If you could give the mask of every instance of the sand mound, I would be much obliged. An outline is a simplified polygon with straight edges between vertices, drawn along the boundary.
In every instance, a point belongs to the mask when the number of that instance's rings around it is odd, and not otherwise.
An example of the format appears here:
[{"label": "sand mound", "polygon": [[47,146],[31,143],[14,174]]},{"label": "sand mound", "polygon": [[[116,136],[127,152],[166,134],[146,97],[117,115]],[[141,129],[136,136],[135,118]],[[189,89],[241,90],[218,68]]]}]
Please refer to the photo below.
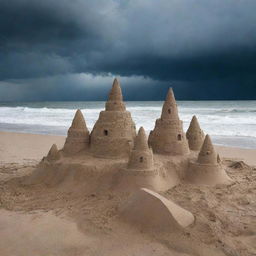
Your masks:
[{"label": "sand mound", "polygon": [[228,184],[232,183],[232,181],[225,171],[221,166],[217,165],[205,165],[196,163],[191,161],[190,164],[189,168],[187,172],[186,180],[191,183],[196,184],[202,184],[209,185],[213,186],[219,184]]},{"label": "sand mound", "polygon": [[138,227],[143,230],[158,232],[174,232],[179,230],[188,226],[194,222],[194,218],[193,214],[177,205],[159,194],[148,189],[142,188],[133,194],[124,205],[120,208],[121,216],[125,221],[137,226]]},{"label": "sand mound", "polygon": [[250,168],[249,165],[246,164],[242,161],[237,161],[233,162],[228,166],[235,169],[239,169]]},{"label": "sand mound", "polygon": [[195,162],[194,160],[190,161],[186,176],[187,181],[197,184],[213,185],[222,184],[229,184],[231,181],[225,170],[221,164],[221,161],[219,156],[216,152],[212,143],[210,136],[206,135],[205,139],[198,156],[197,160]]},{"label": "sand mound", "polygon": [[32,174],[27,176],[22,179],[22,183],[26,185],[41,184],[45,184],[50,187],[58,187],[60,186],[67,190],[67,186],[71,191],[76,190],[81,187],[93,193],[96,191],[112,190],[123,191],[135,191],[142,187],[143,187],[157,191],[165,191],[178,184],[179,184],[183,174],[187,168],[187,159],[184,157],[167,157],[155,154],[154,161],[154,169],[150,170],[132,169],[127,168],[127,159],[111,159],[95,158],[87,152],[83,151],[75,156],[69,157],[61,157],[60,159],[53,161],[42,161],[35,169]]}]

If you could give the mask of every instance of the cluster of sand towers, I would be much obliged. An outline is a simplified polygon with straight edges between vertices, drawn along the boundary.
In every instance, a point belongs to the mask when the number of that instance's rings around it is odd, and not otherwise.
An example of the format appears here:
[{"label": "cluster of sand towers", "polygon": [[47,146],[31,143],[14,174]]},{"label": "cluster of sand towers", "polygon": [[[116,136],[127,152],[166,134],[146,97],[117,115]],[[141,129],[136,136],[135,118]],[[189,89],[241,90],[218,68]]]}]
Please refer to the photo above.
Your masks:
[{"label": "cluster of sand towers", "polygon": [[136,135],[135,124],[132,119],[130,112],[126,110],[119,82],[115,79],[103,112],[102,110],[90,134],[86,124],[82,112],[77,110],[62,150],[58,150],[54,143],[47,156],[43,158],[41,171],[46,180],[53,179],[57,176],[57,180],[63,180],[66,173],[73,177],[77,175],[78,179],[96,169],[106,178],[99,179],[98,172],[95,181],[86,175],[84,181],[89,186],[96,182],[94,189],[98,190],[102,187],[110,189],[110,184],[116,184],[115,189],[121,188],[123,190],[128,188],[133,193],[129,198],[120,208],[120,216],[125,220],[143,229],[172,232],[180,228],[184,228],[194,223],[194,217],[192,213],[182,208],[170,200],[168,200],[156,192],[168,189],[180,182],[211,185],[229,183],[230,179],[223,168],[219,157],[214,148],[209,135],[205,136],[199,125],[197,118],[194,115],[186,134],[183,130],[183,123],[179,118],[177,106],[173,92],[170,87],[163,105],[161,117],[156,120],[154,129],[147,136],[142,126]]},{"label": "cluster of sand towers", "polygon": [[[161,117],[156,120],[154,129],[150,133],[148,139],[142,126],[136,136],[136,126],[132,119],[130,112],[126,110],[119,81],[115,79],[107,101],[105,105],[105,110],[100,112],[99,118],[95,124],[91,133],[89,131],[86,125],[82,112],[77,110],[71,126],[68,131],[68,135],[64,146],[62,150],[58,151],[56,144],[52,146],[45,160],[54,161],[66,156],[74,156],[82,151],[85,154],[91,154],[93,157],[111,159],[127,158],[127,170],[148,172],[155,170],[154,163],[154,156],[155,154],[173,157],[178,156],[188,157],[189,163],[185,177],[186,181],[209,184],[226,183],[229,179],[222,167],[219,156],[215,151],[209,135],[205,136],[199,125],[197,118],[194,115],[186,134],[183,130],[183,123],[179,118],[177,106],[173,91],[170,87],[163,105]],[[191,151],[199,155],[194,159],[189,158]]]}]

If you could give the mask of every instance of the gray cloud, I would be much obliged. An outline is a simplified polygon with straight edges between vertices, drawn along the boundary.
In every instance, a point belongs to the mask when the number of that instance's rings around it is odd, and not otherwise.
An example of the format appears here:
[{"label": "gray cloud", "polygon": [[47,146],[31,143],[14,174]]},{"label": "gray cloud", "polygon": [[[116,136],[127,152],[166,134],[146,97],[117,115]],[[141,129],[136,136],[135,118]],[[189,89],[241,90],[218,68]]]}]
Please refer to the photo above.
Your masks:
[{"label": "gray cloud", "polygon": [[[158,0],[131,0],[127,1],[107,0],[70,0],[43,0],[1,0],[0,5],[0,80],[7,82],[14,79],[29,80],[34,79],[34,90],[41,88],[40,81],[50,82],[49,76],[53,76],[51,83],[55,83],[55,88],[61,89],[59,83],[64,83],[60,77],[69,77],[70,94],[77,92],[76,86],[79,73],[89,73],[95,76],[103,77],[110,73],[125,77],[146,77],[137,81],[137,86],[148,83],[149,99],[153,94],[158,99],[166,88],[166,82],[171,82],[181,97],[200,99],[209,97],[209,90],[213,92],[210,97],[217,98],[255,98],[256,92],[255,86],[256,78],[255,70],[256,66],[256,18],[255,14],[256,4],[255,0],[236,1],[232,0]],[[45,94],[46,98],[58,98],[56,89],[56,96]],[[150,81],[155,81],[155,86],[151,86]],[[195,89],[200,89],[196,96]],[[25,87],[18,87],[25,91]]]},{"label": "gray cloud", "polygon": [[[103,76],[96,76],[89,74],[69,74],[67,75],[59,75],[40,78],[23,79],[15,80],[10,80],[7,82],[0,82],[0,101],[10,101],[14,100],[21,101],[41,101],[46,99],[49,100],[59,101],[92,100],[105,100],[111,87],[114,76],[111,74],[107,74]],[[162,96],[157,98],[155,93],[156,89],[159,91],[161,96],[165,95],[168,85],[168,83],[160,81],[156,81],[149,78],[145,78],[140,76],[132,76],[124,77],[126,76],[120,78],[125,100],[156,100],[154,99],[162,100]]]}]

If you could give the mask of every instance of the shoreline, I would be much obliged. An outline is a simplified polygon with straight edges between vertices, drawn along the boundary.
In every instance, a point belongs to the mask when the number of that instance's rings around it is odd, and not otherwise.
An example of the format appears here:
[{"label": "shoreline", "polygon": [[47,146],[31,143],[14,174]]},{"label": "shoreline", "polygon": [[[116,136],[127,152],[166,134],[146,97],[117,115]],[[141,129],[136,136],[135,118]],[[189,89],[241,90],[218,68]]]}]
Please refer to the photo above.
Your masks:
[{"label": "shoreline", "polygon": [[[66,136],[69,127],[63,126],[64,127],[54,126],[39,126],[41,125],[25,126],[17,124],[10,125],[12,124],[5,125],[0,123],[0,132],[9,132],[13,133],[32,134],[38,135],[61,136]],[[213,135],[210,131],[209,134],[210,135],[214,144],[220,146],[236,148],[251,149],[256,149],[256,137],[252,136],[243,136],[221,135]],[[91,126],[88,127],[89,131],[93,130]],[[150,130],[146,130],[146,133],[149,134]]]},{"label": "shoreline", "polygon": [[[48,152],[54,142],[60,150],[63,146],[65,141],[66,136],[60,135],[56,135],[24,133],[10,132],[0,131],[0,163],[24,163],[27,161],[38,161],[42,159]],[[256,149],[250,149],[238,147],[224,146],[215,144],[215,147],[219,154],[220,154],[221,158],[234,160],[239,161],[244,161],[246,164],[256,166]]]}]

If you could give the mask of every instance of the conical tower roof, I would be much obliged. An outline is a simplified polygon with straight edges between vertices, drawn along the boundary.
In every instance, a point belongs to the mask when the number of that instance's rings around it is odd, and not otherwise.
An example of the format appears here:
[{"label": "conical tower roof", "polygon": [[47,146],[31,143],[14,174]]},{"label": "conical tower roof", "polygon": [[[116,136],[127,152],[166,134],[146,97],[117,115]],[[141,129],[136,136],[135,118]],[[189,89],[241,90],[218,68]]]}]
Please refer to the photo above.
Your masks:
[{"label": "conical tower roof", "polygon": [[135,144],[134,149],[137,150],[143,150],[141,151],[147,150],[149,149],[148,145],[147,138],[145,131],[143,127],[140,127],[140,128],[137,135],[135,139]]},{"label": "conical tower roof", "polygon": [[217,164],[217,156],[213,145],[211,139],[209,135],[207,134],[205,138],[199,154],[198,157],[198,162],[204,164]]},{"label": "conical tower roof", "polygon": [[171,89],[170,87],[166,96],[166,99],[163,105],[161,117],[161,119],[179,119],[178,115],[178,111],[176,102],[172,87]]},{"label": "conical tower roof", "polygon": [[108,102],[109,101],[123,101],[122,91],[120,85],[120,84],[116,77],[113,82],[112,88],[109,94]]},{"label": "conical tower roof", "polygon": [[195,134],[201,131],[201,129],[197,118],[195,115],[193,116],[188,129],[187,132],[187,134]]},{"label": "conical tower roof", "polygon": [[189,144],[189,148],[192,150],[200,150],[201,147],[203,143],[204,137],[204,133],[201,129],[197,119],[194,115],[191,121],[188,129],[186,133],[186,136],[188,140]]},{"label": "conical tower roof", "polygon": [[74,118],[72,122],[71,128],[73,129],[88,130],[86,125],[85,120],[82,113],[80,109],[78,109],[75,114]]},{"label": "conical tower roof", "polygon": [[50,149],[47,155],[47,159],[52,160],[57,159],[59,158],[59,154],[58,149],[56,144],[53,144]]},{"label": "conical tower roof", "polygon": [[173,90],[170,86],[170,88],[169,88],[166,96],[166,100],[164,101],[172,102],[176,102]]},{"label": "conical tower roof", "polygon": [[126,110],[125,105],[123,101],[122,91],[120,85],[119,81],[115,78],[113,82],[113,83],[112,87],[110,91],[108,100],[105,105],[106,112],[107,111],[124,111]]}]

